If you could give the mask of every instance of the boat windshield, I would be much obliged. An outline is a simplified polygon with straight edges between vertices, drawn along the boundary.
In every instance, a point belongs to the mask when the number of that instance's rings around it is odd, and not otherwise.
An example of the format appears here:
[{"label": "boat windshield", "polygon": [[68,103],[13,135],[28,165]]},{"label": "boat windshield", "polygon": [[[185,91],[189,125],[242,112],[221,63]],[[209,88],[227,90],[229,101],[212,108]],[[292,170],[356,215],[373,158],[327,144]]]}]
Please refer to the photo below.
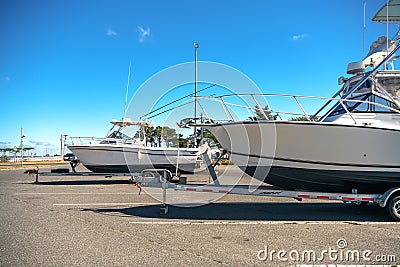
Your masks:
[{"label": "boat windshield", "polygon": [[107,138],[117,139],[121,139],[126,141],[127,140],[131,139],[132,138],[127,135],[119,131],[114,131],[108,135]]},{"label": "boat windshield", "polygon": [[[372,85],[372,81],[370,80],[368,80],[361,84],[357,90],[357,93],[362,93],[371,91]],[[356,79],[350,80],[350,82],[349,83],[345,85],[343,90],[344,94],[348,93],[357,83],[360,79],[362,77],[356,77]]]},{"label": "boat windshield", "polygon": [[[373,94],[374,93],[366,93],[349,99],[343,103],[346,108],[348,112],[355,113],[359,112],[366,113],[370,112],[373,113],[395,113],[389,109],[391,108],[398,109],[399,107],[394,103],[388,100]],[[347,113],[343,105],[339,105],[329,116],[335,116]]]}]

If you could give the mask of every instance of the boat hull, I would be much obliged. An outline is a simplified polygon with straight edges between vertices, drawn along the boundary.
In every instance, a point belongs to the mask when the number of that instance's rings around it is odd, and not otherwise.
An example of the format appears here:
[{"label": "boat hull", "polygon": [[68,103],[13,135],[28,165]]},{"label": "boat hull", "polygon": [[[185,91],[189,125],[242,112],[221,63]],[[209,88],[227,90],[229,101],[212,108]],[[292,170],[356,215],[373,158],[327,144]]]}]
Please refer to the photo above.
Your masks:
[{"label": "boat hull", "polygon": [[129,173],[140,172],[146,169],[167,169],[174,173],[177,167],[180,172],[185,173],[190,173],[194,172],[197,158],[197,149],[179,149],[179,158],[178,155],[178,149],[174,148],[140,147],[142,146],[125,145],[93,144],[95,145],[68,145],[68,147],[77,157],[86,168],[94,172],[99,173],[109,172],[112,173]]},{"label": "boat hull", "polygon": [[230,152],[233,160],[245,173],[261,181],[290,190],[302,190],[351,193],[354,189],[359,193],[382,193],[391,188],[400,186],[400,131],[396,130],[350,125],[340,125],[332,123],[319,123],[280,121],[261,121],[257,122],[244,122],[217,124],[206,127],[214,134],[224,148]]}]

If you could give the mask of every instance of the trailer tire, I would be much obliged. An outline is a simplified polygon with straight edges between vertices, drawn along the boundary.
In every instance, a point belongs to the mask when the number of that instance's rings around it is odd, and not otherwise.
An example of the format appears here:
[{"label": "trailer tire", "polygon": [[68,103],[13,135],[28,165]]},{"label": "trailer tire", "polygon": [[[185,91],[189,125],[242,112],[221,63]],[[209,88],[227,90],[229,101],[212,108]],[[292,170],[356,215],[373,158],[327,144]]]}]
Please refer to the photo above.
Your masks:
[{"label": "trailer tire", "polygon": [[399,195],[392,197],[387,206],[388,212],[391,218],[396,221],[400,221],[400,195]]},{"label": "trailer tire", "polygon": [[157,172],[151,171],[144,171],[141,173],[142,177],[151,178],[159,177],[159,174]]}]

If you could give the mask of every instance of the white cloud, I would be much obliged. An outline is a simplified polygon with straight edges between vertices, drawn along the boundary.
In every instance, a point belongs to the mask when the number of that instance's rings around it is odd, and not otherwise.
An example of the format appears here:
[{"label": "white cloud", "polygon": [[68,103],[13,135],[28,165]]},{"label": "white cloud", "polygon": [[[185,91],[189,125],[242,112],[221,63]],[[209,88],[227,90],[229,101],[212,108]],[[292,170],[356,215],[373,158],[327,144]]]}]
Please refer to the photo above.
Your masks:
[{"label": "white cloud", "polygon": [[117,35],[116,31],[112,30],[114,29],[108,28],[106,32],[106,35],[109,36],[116,36]]},{"label": "white cloud", "polygon": [[7,82],[10,82],[11,80],[12,79],[8,76],[7,76],[3,79]]},{"label": "white cloud", "polygon": [[3,146],[10,145],[11,143],[12,142],[4,141],[0,141],[0,145]]},{"label": "white cloud", "polygon": [[144,29],[140,26],[138,27],[139,31],[139,37],[138,41],[141,43],[143,43],[150,34],[151,29],[148,26],[146,30]]},{"label": "white cloud", "polygon": [[308,34],[304,33],[302,34],[292,36],[292,40],[295,41],[302,40],[308,37]]},{"label": "white cloud", "polygon": [[29,140],[29,143],[35,146],[51,147],[56,147],[52,144],[44,141],[35,140],[31,140],[30,142]]}]

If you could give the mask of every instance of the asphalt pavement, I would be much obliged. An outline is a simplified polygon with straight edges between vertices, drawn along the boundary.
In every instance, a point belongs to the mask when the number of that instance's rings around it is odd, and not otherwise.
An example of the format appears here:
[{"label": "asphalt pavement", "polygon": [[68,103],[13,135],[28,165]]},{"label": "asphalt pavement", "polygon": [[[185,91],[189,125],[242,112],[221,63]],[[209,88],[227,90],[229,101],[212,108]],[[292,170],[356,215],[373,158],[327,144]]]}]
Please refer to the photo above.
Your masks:
[{"label": "asphalt pavement", "polygon": [[[390,222],[385,210],[373,205],[357,206],[336,201],[306,200],[299,202],[293,199],[174,191],[170,188],[167,193],[167,199],[171,204],[167,215],[160,214],[160,202],[163,190],[156,188],[143,188],[142,192],[128,181],[128,177],[80,176],[40,176],[38,184],[34,183],[35,177],[23,174],[23,170],[1,170],[0,175],[0,266],[61,266],[65,265],[128,266],[212,266],[216,265],[251,266],[287,266],[293,264],[345,264],[394,265],[400,263],[400,223]],[[219,173],[226,184],[233,183],[245,184],[250,182],[249,177],[244,177],[236,167],[219,167]],[[204,172],[186,176],[189,183],[207,183],[211,178]]]}]

